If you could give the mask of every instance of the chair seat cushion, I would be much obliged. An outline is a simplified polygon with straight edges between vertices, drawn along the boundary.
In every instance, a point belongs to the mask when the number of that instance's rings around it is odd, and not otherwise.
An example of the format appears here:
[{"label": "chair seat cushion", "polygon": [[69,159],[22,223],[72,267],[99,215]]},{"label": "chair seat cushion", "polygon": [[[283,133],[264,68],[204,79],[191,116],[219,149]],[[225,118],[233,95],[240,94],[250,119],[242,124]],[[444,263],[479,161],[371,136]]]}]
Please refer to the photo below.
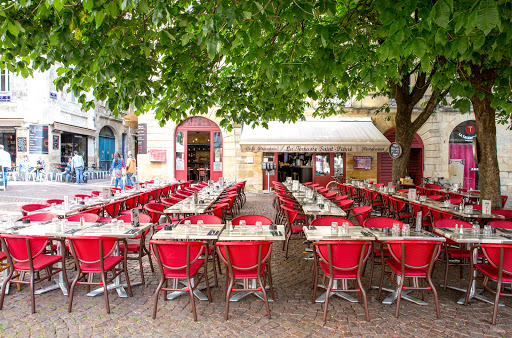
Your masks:
[{"label": "chair seat cushion", "polygon": [[[129,242],[127,243],[128,251],[131,252],[138,252],[140,248],[140,242]],[[122,242],[120,242],[119,245],[119,249],[120,251],[124,251],[125,249],[125,244]]]},{"label": "chair seat cushion", "polygon": [[[333,277],[336,278],[354,279],[357,278],[357,269],[349,270],[345,270],[333,269]],[[321,260],[320,265],[320,266],[323,271],[327,277],[330,277],[329,270],[329,265]]]},{"label": "chair seat cushion", "polygon": [[[187,277],[186,272],[186,268],[175,270],[164,267],[163,269],[164,271],[164,275],[169,278],[185,278]],[[190,265],[190,276],[195,276],[201,267],[202,265],[203,267],[204,260],[199,260],[199,259]]]},{"label": "chair seat cushion", "polygon": [[[108,256],[104,261],[104,271],[109,270],[116,266],[118,264],[123,260],[123,256]],[[99,262],[97,263],[83,263],[79,266],[83,272],[96,272],[101,271],[100,268],[100,264]]]},{"label": "chair seat cushion", "polygon": [[[45,268],[61,260],[63,256],[57,255],[50,255],[42,254],[38,256],[33,260],[34,269],[36,270],[40,270]],[[14,267],[17,270],[30,271],[30,266],[28,261],[26,262],[21,262],[15,263]]]},{"label": "chair seat cushion", "polygon": [[301,224],[293,224],[292,227],[292,231],[295,232],[302,232],[303,230],[303,226],[305,225]]},{"label": "chair seat cushion", "polygon": [[408,212],[399,212],[398,214],[398,218],[410,218],[412,217],[412,213]]},{"label": "chair seat cushion", "polygon": [[[493,280],[496,281],[498,280],[498,269],[495,267],[489,264],[477,264],[476,263],[475,268],[479,270]],[[512,283],[512,275],[504,272],[503,271],[502,280],[505,283]]]},{"label": "chair seat cushion", "polygon": [[449,256],[453,257],[464,258],[469,258],[470,256],[470,251],[466,249],[454,248],[449,248],[448,251]]},{"label": "chair seat cushion", "polygon": [[[383,255],[387,257],[391,256],[389,249],[387,247],[383,247]],[[374,254],[379,257],[381,256],[381,251],[379,247],[374,247]]]},{"label": "chair seat cushion", "polygon": [[6,257],[7,257],[5,252],[1,251],[0,252],[0,261],[6,259]]},{"label": "chair seat cushion", "polygon": [[[428,272],[428,267],[423,268],[419,269],[413,269],[405,267],[405,276],[408,277],[426,277]],[[392,259],[389,259],[385,261],[390,268],[396,273],[401,276],[401,265],[396,260]]]},{"label": "chair seat cushion", "polygon": [[120,213],[120,215],[131,215],[131,210],[122,210]]}]

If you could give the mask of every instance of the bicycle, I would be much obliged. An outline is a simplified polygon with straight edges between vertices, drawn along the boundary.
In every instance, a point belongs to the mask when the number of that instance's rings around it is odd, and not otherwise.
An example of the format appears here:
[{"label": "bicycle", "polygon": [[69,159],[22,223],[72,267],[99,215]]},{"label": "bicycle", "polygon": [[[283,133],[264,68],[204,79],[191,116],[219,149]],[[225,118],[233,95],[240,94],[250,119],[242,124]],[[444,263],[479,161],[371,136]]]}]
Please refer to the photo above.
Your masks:
[{"label": "bicycle", "polygon": [[338,175],[336,176],[331,176],[333,179],[333,181],[330,181],[326,186],[326,188],[330,191],[334,191],[338,192],[338,187],[337,183],[344,183],[344,176],[342,175]]},{"label": "bicycle", "polygon": [[447,183],[443,183],[444,177],[440,177],[439,175],[436,180],[430,177],[424,177],[422,178],[422,182],[420,185],[420,187],[424,187],[429,184],[435,184],[439,186],[443,189],[449,189],[451,188],[451,184]]}]

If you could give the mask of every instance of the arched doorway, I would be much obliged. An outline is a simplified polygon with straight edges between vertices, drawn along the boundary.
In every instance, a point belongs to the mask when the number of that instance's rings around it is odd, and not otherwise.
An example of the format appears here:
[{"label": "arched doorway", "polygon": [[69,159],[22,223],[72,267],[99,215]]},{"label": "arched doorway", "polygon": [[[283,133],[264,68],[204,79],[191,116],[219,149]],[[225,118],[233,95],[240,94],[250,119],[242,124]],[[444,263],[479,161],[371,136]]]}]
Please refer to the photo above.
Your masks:
[{"label": "arched doorway", "polygon": [[110,127],[105,126],[100,130],[99,137],[99,166],[100,170],[109,170],[110,163],[113,159],[115,150],[115,138],[114,133]]},{"label": "arched doorway", "polygon": [[[421,180],[423,176],[423,153],[424,148],[423,143],[418,134],[415,134],[413,140],[411,147],[411,150],[408,168],[408,171],[415,185],[421,185]],[[386,184],[392,181],[392,166],[393,160],[388,153],[378,153],[378,182]],[[384,136],[391,142],[395,141],[396,132],[395,128],[393,128],[384,133]]]},{"label": "arched doorway", "polygon": [[176,129],[175,142],[176,146],[175,163],[175,175],[177,180],[199,180],[199,174],[201,169],[205,169],[206,173],[206,179],[218,180],[222,176],[223,168],[223,143],[222,132],[216,123],[206,118],[198,116],[194,116],[187,119],[180,125]]},{"label": "arched doorway", "polygon": [[466,189],[479,189],[478,168],[475,163],[473,155],[473,140],[476,135],[476,124],[474,120],[470,120],[461,123],[456,126],[450,134],[449,145],[449,163],[450,183],[457,184]]}]

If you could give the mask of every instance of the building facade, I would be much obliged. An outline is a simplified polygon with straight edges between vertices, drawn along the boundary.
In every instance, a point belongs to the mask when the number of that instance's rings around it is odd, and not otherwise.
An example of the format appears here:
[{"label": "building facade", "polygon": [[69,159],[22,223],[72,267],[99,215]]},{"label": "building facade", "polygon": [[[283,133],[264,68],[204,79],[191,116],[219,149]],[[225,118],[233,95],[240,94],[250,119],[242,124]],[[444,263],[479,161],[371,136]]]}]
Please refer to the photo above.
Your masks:
[{"label": "building facade", "polygon": [[108,167],[116,150],[123,154],[130,150],[135,151],[136,139],[136,130],[123,124],[123,119],[114,117],[105,111],[105,105],[101,102],[97,102],[95,110],[86,111],[82,110],[77,98],[72,92],[62,91],[57,91],[54,84],[56,77],[56,67],[52,67],[48,72],[34,72],[34,76],[25,79],[20,76],[15,76],[5,70],[1,71],[0,102],[0,141],[11,154],[13,165],[18,165],[26,154],[33,165],[41,157],[47,163],[47,170],[54,171],[60,165],[64,165],[75,150],[84,158],[86,166],[104,168]]}]

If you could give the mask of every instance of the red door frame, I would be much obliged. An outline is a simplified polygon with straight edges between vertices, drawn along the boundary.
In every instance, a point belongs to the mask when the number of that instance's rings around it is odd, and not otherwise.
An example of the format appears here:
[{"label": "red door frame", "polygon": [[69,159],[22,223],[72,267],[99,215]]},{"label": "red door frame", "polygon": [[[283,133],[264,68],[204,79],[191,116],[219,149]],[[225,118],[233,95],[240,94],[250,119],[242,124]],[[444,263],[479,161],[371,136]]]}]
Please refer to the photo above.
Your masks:
[{"label": "red door frame", "polygon": [[221,130],[216,123],[206,118],[198,116],[194,116],[189,118],[186,120],[176,128],[174,138],[174,143],[176,147],[177,132],[184,132],[184,170],[176,170],[176,149],[175,149],[173,158],[174,162],[175,175],[176,179],[186,181],[188,172],[188,131],[210,131],[210,179],[215,180],[222,176],[223,170],[217,171],[213,171],[214,155],[214,143],[213,132],[220,132],[222,141],[222,165],[224,165],[223,161],[224,153],[223,145],[224,147],[223,135]]},{"label": "red door frame", "polygon": [[[266,170],[263,170],[262,168],[263,182],[263,190],[268,190],[267,183],[268,180],[270,182],[270,186],[273,187],[272,185],[272,181],[278,181],[278,172],[279,168],[278,159],[278,153],[276,152],[274,152],[274,161],[276,164],[276,170],[274,170],[274,175],[270,175],[270,179],[269,180],[266,174]],[[262,153],[262,159],[264,154],[265,153]]]}]

